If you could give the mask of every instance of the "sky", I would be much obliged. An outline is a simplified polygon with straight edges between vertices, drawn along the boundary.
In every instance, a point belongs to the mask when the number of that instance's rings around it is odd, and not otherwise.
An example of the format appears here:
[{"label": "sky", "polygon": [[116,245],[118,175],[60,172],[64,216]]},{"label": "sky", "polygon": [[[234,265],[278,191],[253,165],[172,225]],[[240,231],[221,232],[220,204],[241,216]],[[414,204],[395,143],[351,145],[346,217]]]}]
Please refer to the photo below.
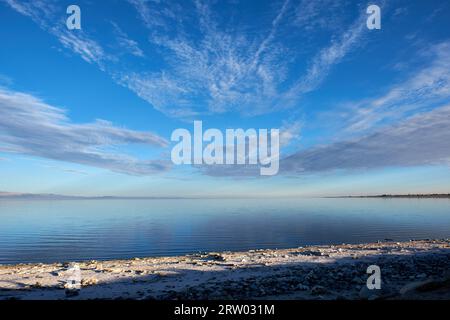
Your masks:
[{"label": "sky", "polygon": [[[313,1],[305,0],[259,1],[218,0],[214,1],[113,0],[107,1],[0,0],[0,191],[76,195],[223,197],[287,197],[405,193],[449,193],[450,186],[450,3],[446,1]],[[249,165],[173,165],[170,155],[174,145],[170,134],[179,127],[192,131],[194,120],[202,121],[204,128],[280,129],[280,169],[276,176],[262,176]],[[81,12],[81,30],[69,30],[66,25],[68,5],[79,5]],[[366,8],[373,3],[381,8],[381,29],[368,29]]]}]

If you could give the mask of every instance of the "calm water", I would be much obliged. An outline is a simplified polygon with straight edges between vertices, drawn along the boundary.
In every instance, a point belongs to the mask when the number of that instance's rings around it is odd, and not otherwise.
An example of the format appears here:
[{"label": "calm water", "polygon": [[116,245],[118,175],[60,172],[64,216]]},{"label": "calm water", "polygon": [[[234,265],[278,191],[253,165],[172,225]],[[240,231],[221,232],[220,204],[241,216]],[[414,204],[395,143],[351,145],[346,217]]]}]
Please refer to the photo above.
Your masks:
[{"label": "calm water", "polygon": [[284,248],[314,244],[349,243],[368,242],[386,239],[401,240],[450,237],[450,199],[295,199],[259,200],[101,200],[79,201],[0,201],[0,263],[39,262],[123,258],[185,254],[199,251],[244,250],[255,248]]}]

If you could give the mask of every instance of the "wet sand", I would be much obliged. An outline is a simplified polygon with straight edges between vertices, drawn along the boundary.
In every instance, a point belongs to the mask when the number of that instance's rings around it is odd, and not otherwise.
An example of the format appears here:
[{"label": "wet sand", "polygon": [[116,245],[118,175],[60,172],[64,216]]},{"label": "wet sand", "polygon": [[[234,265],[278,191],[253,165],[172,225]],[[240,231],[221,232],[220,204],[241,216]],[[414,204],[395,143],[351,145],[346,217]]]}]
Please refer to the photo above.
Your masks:
[{"label": "wet sand", "polygon": [[[0,265],[0,299],[71,299],[185,299],[189,300],[212,299],[450,299],[450,239],[401,242],[385,242],[351,245],[314,246],[273,250],[253,250],[242,252],[215,252],[172,257],[138,258],[127,260],[93,261],[75,263],[80,268],[81,290],[67,290],[67,282],[70,276],[67,271],[74,263]],[[365,284],[369,276],[366,272],[369,265],[378,265],[381,270],[381,290],[369,290]]]}]

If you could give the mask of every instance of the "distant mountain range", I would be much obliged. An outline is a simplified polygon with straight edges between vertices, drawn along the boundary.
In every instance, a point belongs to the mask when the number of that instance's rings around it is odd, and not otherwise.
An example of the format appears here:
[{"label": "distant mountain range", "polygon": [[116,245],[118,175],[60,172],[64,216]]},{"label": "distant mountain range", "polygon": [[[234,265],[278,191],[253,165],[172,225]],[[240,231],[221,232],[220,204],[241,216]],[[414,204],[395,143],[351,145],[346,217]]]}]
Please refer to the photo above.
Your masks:
[{"label": "distant mountain range", "polygon": [[55,194],[39,194],[25,193],[3,192],[0,191],[0,200],[3,199],[31,200],[97,200],[120,199],[125,199],[136,200],[143,199],[141,200],[150,199],[182,199],[182,197],[138,197],[116,196],[71,196]]}]

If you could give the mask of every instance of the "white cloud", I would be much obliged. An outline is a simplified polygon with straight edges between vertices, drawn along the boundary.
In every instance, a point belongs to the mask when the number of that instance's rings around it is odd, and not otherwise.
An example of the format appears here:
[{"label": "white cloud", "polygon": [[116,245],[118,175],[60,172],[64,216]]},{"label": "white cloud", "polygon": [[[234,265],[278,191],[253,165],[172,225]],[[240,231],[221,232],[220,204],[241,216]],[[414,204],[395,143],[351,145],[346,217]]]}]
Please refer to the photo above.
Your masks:
[{"label": "white cloud", "polygon": [[293,24],[310,34],[314,34],[316,31],[324,29],[331,30],[338,28],[341,24],[342,12],[346,9],[350,9],[346,5],[345,1],[333,0],[324,0],[318,1],[300,0],[294,11],[294,17]]},{"label": "white cloud", "polygon": [[341,62],[345,56],[357,47],[363,45],[362,38],[366,30],[365,20],[365,15],[362,14],[353,24],[352,26],[339,37],[333,40],[329,46],[322,49],[320,51],[312,60],[305,75],[300,78],[291,88],[284,93],[280,104],[284,104],[289,105],[298,100],[301,96],[318,88],[326,78],[330,72],[333,66]]},{"label": "white cloud", "polygon": [[[284,156],[280,161],[280,175],[293,175],[319,173],[341,170],[349,171],[390,167],[399,167],[433,165],[450,165],[450,105],[444,105],[431,111],[419,113],[393,125],[381,127],[374,132],[355,138],[350,138],[296,152],[289,156]],[[216,166],[200,167],[202,174],[220,177],[231,177],[235,178],[258,177],[258,167],[253,165],[229,166]],[[298,139],[299,135],[293,135]]]},{"label": "white cloud", "polygon": [[[290,1],[286,1],[275,15],[267,35],[256,45],[247,38],[239,34],[235,35],[218,28],[209,5],[195,0],[195,8],[197,15],[189,20],[189,28],[196,28],[200,33],[200,39],[189,37],[185,30],[178,31],[174,37],[166,36],[166,25],[177,24],[172,16],[158,17],[165,19],[161,34],[152,29],[151,41],[165,52],[166,67],[160,72],[123,74],[120,81],[159,110],[171,116],[183,116],[204,113],[218,113],[230,111],[237,111],[243,113],[258,113],[257,108],[266,109],[277,94],[277,86],[284,76],[283,68],[285,64],[281,49],[274,47],[268,48],[275,35],[277,27],[285,12]],[[151,19],[146,15],[151,13],[144,1],[130,1],[136,8],[145,24]]]},{"label": "white cloud", "polygon": [[344,112],[344,118],[341,120],[345,127],[345,131],[352,133],[362,132],[373,128],[380,124],[384,124],[401,119],[406,115],[414,113],[426,108],[431,108],[440,102],[444,102],[450,98],[450,42],[444,42],[429,47],[425,56],[423,57],[426,61],[426,65],[420,68],[407,78],[391,87],[386,93],[372,99],[368,99],[354,103],[351,103],[349,109]]},{"label": "white cloud", "polygon": [[130,39],[128,35],[115,23],[111,22],[112,25],[116,34],[118,45],[128,52],[133,55],[137,57],[145,57],[145,55],[143,51],[135,40]]},{"label": "white cloud", "polygon": [[281,128],[280,129],[280,147],[284,147],[289,146],[292,142],[297,141],[300,139],[301,135],[301,130],[302,124],[299,120],[292,122],[285,122]]},{"label": "white cloud", "polygon": [[[294,54],[279,35],[286,19],[293,19],[292,10],[297,24],[303,27],[314,22],[299,13],[303,8],[318,15],[321,10],[330,7],[329,2],[312,5],[302,1],[298,7],[289,0],[274,4],[278,11],[270,12],[270,19],[258,26],[258,34],[246,35],[228,21],[223,21],[215,15],[214,4],[196,0],[192,3],[171,3],[154,0],[128,0],[136,10],[144,25],[148,28],[150,40],[165,63],[159,70],[132,71],[119,65],[117,55],[111,54],[82,30],[70,33],[65,27],[64,21],[56,19],[54,3],[40,0],[19,2],[15,0],[4,0],[16,11],[31,18],[43,29],[57,37],[63,46],[77,54],[86,61],[98,65],[100,69],[111,75],[115,81],[131,90],[158,110],[172,117],[187,118],[202,114],[236,112],[246,115],[263,114],[296,104],[303,95],[318,88],[335,64],[339,63],[360,41],[365,22],[360,19],[341,37],[335,38],[329,47],[322,49],[311,61],[305,75],[291,81],[288,69]],[[120,48],[138,57],[145,56],[139,46],[113,22],[116,38]],[[285,25],[293,25],[291,21]]]},{"label": "white cloud", "polygon": [[[291,106],[305,94],[316,89],[325,79],[334,65],[338,63],[357,46],[361,44],[365,27],[364,12],[342,36],[333,39],[329,46],[321,50],[311,61],[305,75],[300,77],[294,84],[286,89],[287,72],[290,61],[289,50],[277,35],[284,19],[292,8],[291,2],[287,0],[279,4],[278,12],[274,14],[269,28],[262,28],[257,42],[243,33],[234,34],[218,27],[219,22],[210,5],[198,0],[194,2],[198,17],[197,25],[187,17],[188,27],[199,31],[201,38],[190,38],[185,26],[181,26],[169,16],[163,17],[159,15],[159,23],[166,26],[172,24],[179,26],[174,32],[175,36],[168,37],[158,34],[158,26],[152,25],[151,41],[164,50],[167,67],[159,73],[126,74],[121,77],[122,83],[161,111],[173,116],[236,111],[242,114],[255,115],[274,111],[287,105]],[[145,1],[132,0],[144,23],[150,19],[148,8]],[[313,7],[316,13],[328,5],[322,4]],[[162,27],[163,34],[167,32],[167,27]],[[301,6],[309,6],[303,1]],[[187,110],[184,114],[181,109]]]},{"label": "white cloud", "polygon": [[383,94],[375,98],[352,103],[349,109],[345,111],[339,109],[332,112],[333,116],[338,119],[340,124],[334,137],[340,137],[340,141],[319,147],[301,151],[281,161],[281,171],[288,172],[295,171],[299,172],[304,171],[309,172],[339,169],[351,169],[393,166],[403,166],[448,163],[450,159],[450,106],[435,108],[449,103],[450,95],[450,42],[444,42],[428,47],[426,53],[421,53],[426,65],[417,69],[405,79],[391,87]]},{"label": "white cloud", "polygon": [[166,170],[171,166],[167,161],[157,160],[141,160],[116,151],[111,151],[113,147],[131,144],[140,144],[163,148],[169,144],[164,138],[152,133],[135,131],[117,127],[107,121],[99,120],[92,123],[79,124],[71,122],[64,110],[47,104],[41,100],[28,94],[0,89],[0,151],[5,152],[20,153],[50,159],[69,162],[107,169],[112,171],[135,175],[146,175]]},{"label": "white cloud", "polygon": [[376,132],[366,136],[322,146],[299,152],[285,159],[280,162],[280,173],[307,173],[328,171],[341,169],[345,170],[366,169],[395,166],[418,166],[423,165],[450,164],[450,106],[446,105],[429,112],[420,113],[393,126],[385,127]]},{"label": "white cloud", "polygon": [[[140,18],[148,28],[153,28],[158,26],[161,27],[165,26],[164,16],[173,16],[173,13],[171,12],[169,7],[165,6],[164,10],[163,12],[155,10],[156,5],[162,2],[158,0],[128,0],[129,3],[135,7],[138,13]],[[151,3],[148,5],[149,1]]]},{"label": "white cloud", "polygon": [[4,0],[11,8],[17,11],[17,12],[30,18],[42,29],[56,37],[63,46],[71,50],[87,62],[97,64],[102,70],[104,69],[103,62],[114,59],[106,53],[99,43],[93,40],[82,30],[77,30],[74,32],[67,29],[64,18],[66,16],[58,17],[57,12],[57,8],[54,1],[35,0],[29,1]]},{"label": "white cloud", "polygon": [[55,29],[51,32],[56,36],[63,46],[71,50],[78,55],[87,62],[92,63],[97,63],[102,70],[103,68],[103,62],[112,58],[108,57],[102,47],[96,42],[86,36],[82,33],[78,34],[71,32],[67,30],[61,30]]}]

